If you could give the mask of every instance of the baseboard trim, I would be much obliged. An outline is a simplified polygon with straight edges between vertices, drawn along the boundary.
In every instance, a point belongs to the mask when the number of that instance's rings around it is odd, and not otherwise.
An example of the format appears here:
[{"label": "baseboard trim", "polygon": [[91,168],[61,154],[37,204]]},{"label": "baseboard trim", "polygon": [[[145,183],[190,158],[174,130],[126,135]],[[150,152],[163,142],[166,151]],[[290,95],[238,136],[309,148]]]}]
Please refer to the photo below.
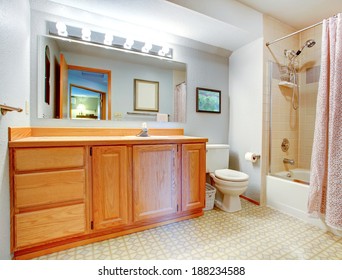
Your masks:
[{"label": "baseboard trim", "polygon": [[259,202],[245,196],[241,195],[240,196],[240,197],[256,205],[260,206],[260,203]]}]

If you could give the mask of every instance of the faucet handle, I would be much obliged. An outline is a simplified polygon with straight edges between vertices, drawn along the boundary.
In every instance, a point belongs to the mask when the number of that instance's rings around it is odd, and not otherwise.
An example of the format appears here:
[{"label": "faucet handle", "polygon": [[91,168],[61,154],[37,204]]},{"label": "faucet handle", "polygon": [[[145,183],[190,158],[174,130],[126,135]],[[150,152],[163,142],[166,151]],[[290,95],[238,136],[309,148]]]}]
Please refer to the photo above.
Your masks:
[{"label": "faucet handle", "polygon": [[284,158],[283,161],[284,164],[289,164],[294,165],[295,163],[294,159],[292,159]]}]

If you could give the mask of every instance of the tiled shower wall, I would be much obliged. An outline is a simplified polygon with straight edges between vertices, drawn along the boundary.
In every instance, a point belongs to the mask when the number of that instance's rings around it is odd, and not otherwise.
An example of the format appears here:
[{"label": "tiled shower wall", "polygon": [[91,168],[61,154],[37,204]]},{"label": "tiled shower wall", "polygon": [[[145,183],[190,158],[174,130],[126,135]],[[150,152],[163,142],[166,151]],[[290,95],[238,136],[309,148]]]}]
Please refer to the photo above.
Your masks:
[{"label": "tiled shower wall", "polygon": [[[264,55],[265,75],[264,89],[265,111],[265,129],[264,131],[268,139],[263,143],[268,142],[269,145],[265,151],[270,151],[270,168],[272,173],[283,170],[287,167],[283,163],[283,157],[294,159],[297,164],[298,145],[298,111],[293,110],[291,104],[291,99],[292,89],[279,86],[280,79],[279,76],[279,66],[287,63],[284,54],[284,49],[293,49],[297,50],[299,45],[299,36],[295,35],[266,47]],[[270,42],[294,32],[295,29],[269,16],[264,16],[264,38],[265,42]],[[284,138],[288,139],[290,143],[290,149],[286,152],[282,152],[281,145]],[[272,99],[272,111],[271,108],[271,97]],[[272,114],[270,117],[270,110]]]},{"label": "tiled shower wall", "polygon": [[[321,36],[321,24],[315,28],[310,29],[306,31],[275,43],[266,48],[264,54],[264,78],[264,141],[264,157],[269,166],[265,166],[266,170],[270,169],[272,173],[295,168],[310,168],[311,154],[315,116],[315,111],[319,73]],[[316,45],[311,48],[305,48],[297,59],[298,60],[299,98],[299,108],[294,110],[291,103],[292,95],[292,88],[288,88],[283,86],[279,86],[280,79],[279,70],[279,65],[287,65],[287,60],[284,54],[284,49],[297,51],[308,39],[315,39]],[[269,16],[264,16],[264,37],[265,43],[282,37],[297,30]],[[290,144],[288,152],[282,152],[281,145],[284,138],[288,139]],[[283,158],[295,159],[295,165],[283,164]],[[269,147],[271,145],[270,153],[268,155]],[[272,111],[270,103],[272,103]]]}]

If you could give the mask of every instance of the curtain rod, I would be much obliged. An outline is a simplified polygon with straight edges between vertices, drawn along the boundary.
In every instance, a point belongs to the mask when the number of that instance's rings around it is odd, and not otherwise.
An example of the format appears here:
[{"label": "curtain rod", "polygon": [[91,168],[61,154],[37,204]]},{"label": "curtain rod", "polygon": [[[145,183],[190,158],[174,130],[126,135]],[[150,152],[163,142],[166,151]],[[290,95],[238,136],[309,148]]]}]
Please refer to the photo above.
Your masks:
[{"label": "curtain rod", "polygon": [[297,34],[299,33],[307,30],[317,26],[323,23],[323,21],[322,21],[318,23],[317,23],[303,29],[297,31],[285,36],[275,40],[271,42],[267,42],[266,44],[267,48],[268,46],[279,41],[287,38]]},{"label": "curtain rod", "polygon": [[[322,21],[317,23],[302,29],[285,36],[275,40],[271,42],[267,42],[266,45],[267,47],[272,44],[284,39],[288,38],[289,37],[297,34],[301,32],[305,31],[309,29],[317,26],[322,24],[324,22]],[[336,14],[331,17],[335,17],[334,18],[338,17],[339,14]]]}]

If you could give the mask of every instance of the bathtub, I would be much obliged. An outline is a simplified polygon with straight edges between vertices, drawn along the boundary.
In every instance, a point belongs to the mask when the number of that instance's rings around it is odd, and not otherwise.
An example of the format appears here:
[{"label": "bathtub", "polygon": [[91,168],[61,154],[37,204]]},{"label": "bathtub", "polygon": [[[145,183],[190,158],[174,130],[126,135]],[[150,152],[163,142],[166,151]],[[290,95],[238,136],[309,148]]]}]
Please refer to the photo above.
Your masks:
[{"label": "bathtub", "polygon": [[275,174],[274,175],[274,176],[289,180],[295,182],[304,184],[309,185],[310,177],[310,171],[305,169],[292,169],[294,170],[286,171],[279,172]]},{"label": "bathtub", "polygon": [[309,188],[310,171],[303,169],[294,169],[292,170],[279,172],[273,175],[267,175],[266,181],[267,191],[267,206],[271,207],[285,213],[293,216],[307,222],[325,229],[325,225],[318,219],[309,217],[307,213],[307,207]]}]

